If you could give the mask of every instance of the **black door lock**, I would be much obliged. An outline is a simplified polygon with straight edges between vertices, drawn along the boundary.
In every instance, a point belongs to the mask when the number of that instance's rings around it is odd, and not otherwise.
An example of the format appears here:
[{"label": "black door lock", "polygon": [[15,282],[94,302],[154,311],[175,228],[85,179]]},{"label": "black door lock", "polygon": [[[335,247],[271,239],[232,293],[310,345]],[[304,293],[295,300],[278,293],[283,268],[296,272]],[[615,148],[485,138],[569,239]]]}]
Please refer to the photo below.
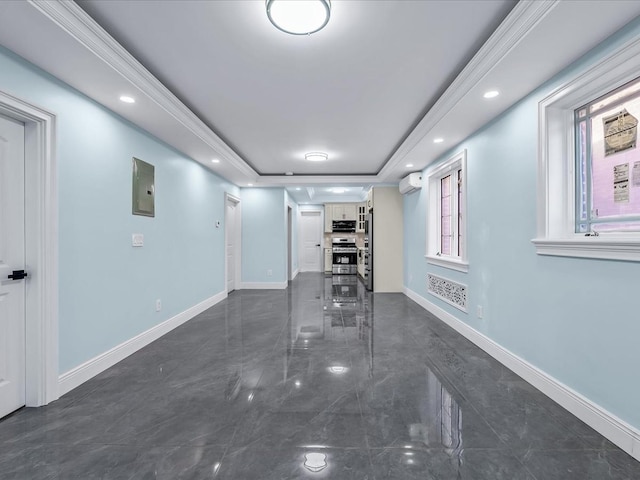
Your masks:
[{"label": "black door lock", "polygon": [[11,273],[13,274],[8,275],[8,278],[14,280],[18,280],[23,279],[28,276],[28,273],[23,270],[15,270]]}]

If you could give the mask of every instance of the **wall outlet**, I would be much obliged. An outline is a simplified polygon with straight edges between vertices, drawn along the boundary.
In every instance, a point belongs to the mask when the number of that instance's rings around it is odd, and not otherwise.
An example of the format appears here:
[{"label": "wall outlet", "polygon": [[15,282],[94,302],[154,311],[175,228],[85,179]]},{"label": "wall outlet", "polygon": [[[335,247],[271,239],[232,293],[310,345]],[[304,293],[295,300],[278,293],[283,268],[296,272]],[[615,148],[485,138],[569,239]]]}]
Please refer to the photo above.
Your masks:
[{"label": "wall outlet", "polygon": [[480,319],[484,318],[483,317],[483,309],[482,305],[478,305],[477,308],[477,317]]},{"label": "wall outlet", "polygon": [[273,274],[272,270],[270,269],[268,270],[267,271],[267,276],[271,277]]},{"label": "wall outlet", "polygon": [[156,312],[159,312],[161,309],[161,299],[157,299],[156,302]]}]

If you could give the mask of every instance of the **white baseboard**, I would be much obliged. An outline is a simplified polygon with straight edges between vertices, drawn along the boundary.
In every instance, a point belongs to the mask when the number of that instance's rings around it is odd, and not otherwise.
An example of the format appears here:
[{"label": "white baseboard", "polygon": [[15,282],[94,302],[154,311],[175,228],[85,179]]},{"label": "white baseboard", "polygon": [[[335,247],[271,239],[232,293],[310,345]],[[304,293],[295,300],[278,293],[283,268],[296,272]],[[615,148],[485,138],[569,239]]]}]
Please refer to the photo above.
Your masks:
[{"label": "white baseboard", "polygon": [[240,289],[286,289],[288,285],[288,280],[283,282],[241,282]]},{"label": "white baseboard", "polygon": [[295,270],[292,275],[292,280],[294,280],[297,276],[299,272],[299,268]]},{"label": "white baseboard", "polygon": [[553,377],[505,348],[415,292],[405,287],[403,292],[407,296],[472,342],[508,368],[538,389],[543,393],[636,459],[640,461],[640,431]]},{"label": "white baseboard", "polygon": [[205,310],[218,303],[227,297],[226,291],[217,294],[193,306],[169,319],[134,337],[97,356],[59,376],[59,396],[63,395],[124,359],[174,329],[183,324]]}]

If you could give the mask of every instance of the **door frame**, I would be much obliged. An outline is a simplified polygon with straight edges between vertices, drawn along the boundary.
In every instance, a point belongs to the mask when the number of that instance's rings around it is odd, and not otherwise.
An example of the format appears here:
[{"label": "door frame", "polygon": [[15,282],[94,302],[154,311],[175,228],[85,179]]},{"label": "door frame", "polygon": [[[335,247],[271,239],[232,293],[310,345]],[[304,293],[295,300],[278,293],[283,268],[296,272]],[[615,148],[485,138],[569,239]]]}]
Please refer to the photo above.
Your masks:
[{"label": "door frame", "polygon": [[224,290],[228,295],[228,254],[227,249],[229,230],[228,226],[227,205],[228,203],[232,203],[236,205],[235,227],[234,232],[236,242],[234,256],[235,264],[234,268],[235,278],[235,290],[240,290],[241,282],[241,271],[240,267],[241,263],[241,231],[242,233],[241,199],[227,192],[225,192],[224,209],[224,227],[225,231],[224,240],[224,247],[225,279]]},{"label": "door frame", "polygon": [[43,406],[59,398],[58,345],[58,207],[56,147],[56,116],[52,113],[0,91],[0,113],[25,124],[25,268],[30,274],[26,284],[25,315],[26,328],[25,363],[26,406]]},{"label": "door frame", "polygon": [[303,223],[301,219],[305,213],[319,213],[320,217],[320,237],[319,241],[320,245],[320,257],[319,261],[320,267],[320,272],[323,272],[324,237],[324,232],[323,207],[310,207],[302,209],[298,212],[299,218],[297,232],[298,230],[298,264],[301,272],[303,271],[301,266],[303,263],[303,244],[302,225]]}]

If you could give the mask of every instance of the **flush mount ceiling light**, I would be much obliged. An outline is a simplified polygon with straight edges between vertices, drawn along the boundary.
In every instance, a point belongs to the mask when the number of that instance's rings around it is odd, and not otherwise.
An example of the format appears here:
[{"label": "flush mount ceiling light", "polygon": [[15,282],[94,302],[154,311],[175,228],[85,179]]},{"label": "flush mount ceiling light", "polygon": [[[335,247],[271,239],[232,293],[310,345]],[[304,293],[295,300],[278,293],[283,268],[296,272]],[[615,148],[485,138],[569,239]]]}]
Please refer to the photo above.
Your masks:
[{"label": "flush mount ceiling light", "polygon": [[408,168],[412,168],[414,165],[411,163],[407,163],[409,164],[406,164],[407,169]]},{"label": "flush mount ceiling light", "polygon": [[437,138],[432,141],[437,144],[437,143],[441,143],[445,140],[442,138]]},{"label": "flush mount ceiling light", "polygon": [[308,35],[316,32],[325,27],[329,20],[331,7],[330,0],[266,0],[266,9],[268,18],[275,27],[284,32],[294,35]]},{"label": "flush mount ceiling light", "polygon": [[213,164],[214,162],[215,164],[220,163],[220,160],[218,159],[213,159],[211,160]]},{"label": "flush mount ceiling light", "polygon": [[323,152],[311,152],[305,154],[305,159],[308,161],[315,161],[313,162],[322,161],[326,161],[328,158],[328,154],[327,154]]},{"label": "flush mount ceiling light", "polygon": [[125,103],[135,103],[135,99],[133,97],[122,95],[124,96],[120,96],[119,100]]},{"label": "flush mount ceiling light", "polygon": [[304,467],[310,471],[316,473],[321,471],[327,467],[326,456],[325,454],[317,453],[306,453],[305,456]]},{"label": "flush mount ceiling light", "polygon": [[489,99],[497,97],[499,94],[500,93],[496,90],[490,90],[492,91],[488,91],[482,96],[486,99]]}]

